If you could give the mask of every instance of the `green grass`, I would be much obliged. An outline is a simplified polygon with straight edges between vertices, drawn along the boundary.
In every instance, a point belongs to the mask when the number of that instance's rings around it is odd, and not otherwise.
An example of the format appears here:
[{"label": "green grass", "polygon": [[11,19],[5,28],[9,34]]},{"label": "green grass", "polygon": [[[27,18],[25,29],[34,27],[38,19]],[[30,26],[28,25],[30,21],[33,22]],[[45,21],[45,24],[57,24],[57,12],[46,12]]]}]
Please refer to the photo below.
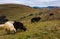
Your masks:
[{"label": "green grass", "polygon": [[[51,11],[48,9],[47,8],[34,9],[35,8],[28,7],[23,5],[16,5],[16,4],[13,4],[11,5],[11,4],[9,4],[7,5],[7,4],[6,5],[4,4],[4,5],[0,5],[1,10],[0,10],[0,15],[5,15],[7,17],[7,19],[9,19],[9,20],[16,20],[16,21],[20,21],[23,22],[27,29],[27,31],[24,32],[18,32],[16,34],[6,34],[4,30],[0,30],[0,39],[60,39],[60,20],[54,20],[54,17],[55,17],[55,19],[57,19],[60,18],[60,14],[59,13],[60,13],[60,10],[59,9],[53,9],[53,10],[51,9]],[[42,18],[43,22],[41,21],[37,23],[33,23],[32,24],[30,23],[31,18],[36,17],[38,16]],[[49,13],[53,13],[55,15],[51,17],[51,16],[49,16]],[[22,19],[22,21],[21,21],[21,19],[20,19],[21,17],[26,17],[25,19]],[[33,16],[29,16],[30,14],[33,14]],[[49,19],[53,19],[49,21]],[[57,14],[55,14],[57,12]],[[39,15],[40,13],[41,15]],[[48,13],[46,14],[46,13]],[[58,15],[57,15],[58,14]]]},{"label": "green grass", "polygon": [[60,20],[53,20],[55,21],[51,21],[41,22],[35,23],[29,24],[31,23],[24,21],[26,22],[23,22],[27,29],[27,31],[23,32],[18,32],[15,34],[7,34],[2,30],[0,30],[0,38],[3,39],[60,39]]}]

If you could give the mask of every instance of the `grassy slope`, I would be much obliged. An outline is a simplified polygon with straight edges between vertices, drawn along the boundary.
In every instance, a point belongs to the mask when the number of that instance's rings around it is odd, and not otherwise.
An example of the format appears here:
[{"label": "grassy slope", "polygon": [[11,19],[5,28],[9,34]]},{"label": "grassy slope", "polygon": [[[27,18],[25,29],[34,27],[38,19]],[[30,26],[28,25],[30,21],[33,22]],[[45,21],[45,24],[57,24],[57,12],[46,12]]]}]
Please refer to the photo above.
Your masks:
[{"label": "grassy slope", "polygon": [[14,20],[14,18],[18,19],[22,16],[27,15],[32,13],[36,13],[37,11],[37,10],[28,6],[17,4],[2,4],[4,5],[0,5],[0,15],[6,15],[8,19],[13,20]]},{"label": "grassy slope", "polygon": [[[29,19],[23,20],[25,22],[23,22],[26,27],[27,27],[27,31],[25,32],[19,32],[14,35],[12,34],[8,35],[7,36],[3,30],[0,30],[0,38],[3,39],[60,39],[60,32],[59,34],[60,30],[60,20],[56,20],[48,21],[41,22],[30,24]],[[9,20],[18,20],[20,17],[33,13],[42,13],[40,12],[45,13],[47,12],[48,14],[47,10],[48,12],[48,9],[38,9],[38,12],[37,10],[27,6],[22,5],[10,4],[11,5],[8,4],[6,5],[0,5],[0,15],[6,15]],[[60,10],[57,10],[58,12],[58,16],[60,13],[59,11],[60,11]],[[46,17],[44,15],[46,14],[43,14],[44,17]],[[29,17],[32,18],[34,16]],[[52,12],[55,13],[55,11]],[[27,18],[29,18],[28,16]],[[36,14],[34,14],[34,15],[35,15]],[[41,15],[41,17],[42,17],[42,16]],[[44,18],[44,19],[45,19],[46,18]],[[19,21],[20,21],[20,20],[19,19]],[[59,16],[59,17],[60,17],[60,16]]]},{"label": "grassy slope", "polygon": [[27,31],[25,32],[19,32],[14,35],[15,34],[11,35],[13,34],[7,35],[6,35],[4,31],[1,30],[0,33],[0,38],[3,39],[57,39],[55,38],[60,39],[60,20],[55,20],[53,21],[42,22],[34,23],[33,24],[27,23],[25,21],[25,26],[27,27]]}]

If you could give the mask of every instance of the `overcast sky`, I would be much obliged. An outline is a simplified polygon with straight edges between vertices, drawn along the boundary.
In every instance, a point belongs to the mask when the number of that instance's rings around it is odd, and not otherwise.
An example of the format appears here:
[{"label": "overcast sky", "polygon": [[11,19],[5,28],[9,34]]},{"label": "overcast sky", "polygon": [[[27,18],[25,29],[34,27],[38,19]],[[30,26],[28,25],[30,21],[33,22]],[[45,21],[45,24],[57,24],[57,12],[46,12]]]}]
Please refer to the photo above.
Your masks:
[{"label": "overcast sky", "polygon": [[22,4],[30,6],[38,6],[42,7],[49,6],[60,6],[60,0],[0,0],[0,4],[9,3],[13,3]]}]

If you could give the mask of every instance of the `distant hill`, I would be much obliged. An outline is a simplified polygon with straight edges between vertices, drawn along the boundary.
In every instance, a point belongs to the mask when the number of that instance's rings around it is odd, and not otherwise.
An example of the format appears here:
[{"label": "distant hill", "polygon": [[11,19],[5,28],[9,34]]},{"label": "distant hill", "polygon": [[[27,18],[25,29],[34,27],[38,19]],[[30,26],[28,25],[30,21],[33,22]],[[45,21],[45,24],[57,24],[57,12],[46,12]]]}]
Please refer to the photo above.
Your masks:
[{"label": "distant hill", "polygon": [[52,6],[42,7],[34,6],[33,8],[37,9],[42,8],[60,8],[60,7],[56,6]]},{"label": "distant hill", "polygon": [[60,8],[60,7],[56,6],[49,6],[46,8]]},{"label": "distant hill", "polygon": [[18,4],[0,4],[0,15],[6,15],[8,19],[9,18],[10,19],[17,18],[17,19],[21,17],[22,16],[33,13],[36,13],[37,11],[37,10],[29,6]]},{"label": "distant hill", "polygon": [[34,6],[33,8],[37,9],[42,7]]},{"label": "distant hill", "polygon": [[60,8],[50,6],[46,7],[32,7],[24,5],[18,4],[0,4],[0,16],[3,15],[4,15],[10,20],[19,20],[20,22],[21,18],[23,20],[31,20],[31,18],[35,17],[39,17],[37,16],[41,17],[41,20],[49,20],[60,19]]}]

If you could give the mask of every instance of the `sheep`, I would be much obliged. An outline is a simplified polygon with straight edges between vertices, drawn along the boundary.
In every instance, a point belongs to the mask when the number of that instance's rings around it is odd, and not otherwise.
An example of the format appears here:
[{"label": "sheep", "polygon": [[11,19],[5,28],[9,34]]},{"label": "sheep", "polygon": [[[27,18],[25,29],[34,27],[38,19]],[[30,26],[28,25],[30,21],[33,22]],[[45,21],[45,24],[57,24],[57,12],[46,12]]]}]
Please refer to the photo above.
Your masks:
[{"label": "sheep", "polygon": [[25,26],[24,27],[23,23],[15,21],[8,21],[3,24],[0,24],[0,29],[4,29],[8,34],[12,33],[16,33],[18,29],[21,30],[27,31],[25,30],[27,30]]}]

